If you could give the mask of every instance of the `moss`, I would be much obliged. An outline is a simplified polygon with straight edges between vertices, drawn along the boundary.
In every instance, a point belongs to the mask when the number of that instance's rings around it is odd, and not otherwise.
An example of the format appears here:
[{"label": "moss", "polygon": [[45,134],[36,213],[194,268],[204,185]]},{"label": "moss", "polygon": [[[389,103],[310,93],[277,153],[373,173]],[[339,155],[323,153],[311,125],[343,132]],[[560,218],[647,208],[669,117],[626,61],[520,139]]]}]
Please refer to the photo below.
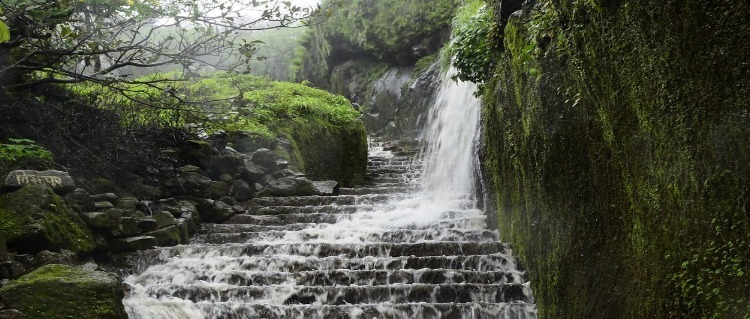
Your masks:
[{"label": "moss", "polygon": [[27,275],[0,288],[0,293],[5,304],[21,311],[29,318],[65,318],[116,319],[127,318],[121,301],[124,296],[119,282],[114,275],[96,271],[91,271],[60,265],[46,265]]},{"label": "moss", "polygon": [[750,129],[745,98],[750,92],[746,63],[750,58],[750,30],[746,13],[750,11],[749,4],[722,0],[711,4],[699,1],[636,2],[632,1],[543,1],[510,18],[504,31],[504,51],[497,55],[497,69],[484,90],[483,127],[483,168],[495,195],[492,205],[497,211],[502,240],[512,242],[527,266],[542,318],[748,318],[748,281],[744,279],[750,266],[750,220],[748,198],[750,147]]},{"label": "moss", "polygon": [[75,212],[68,208],[64,201],[50,189],[42,185],[32,185],[12,193],[0,196],[0,234],[7,240],[8,246],[24,253],[34,253],[45,249],[56,251],[67,249],[79,252],[89,252],[95,247],[90,230]]}]

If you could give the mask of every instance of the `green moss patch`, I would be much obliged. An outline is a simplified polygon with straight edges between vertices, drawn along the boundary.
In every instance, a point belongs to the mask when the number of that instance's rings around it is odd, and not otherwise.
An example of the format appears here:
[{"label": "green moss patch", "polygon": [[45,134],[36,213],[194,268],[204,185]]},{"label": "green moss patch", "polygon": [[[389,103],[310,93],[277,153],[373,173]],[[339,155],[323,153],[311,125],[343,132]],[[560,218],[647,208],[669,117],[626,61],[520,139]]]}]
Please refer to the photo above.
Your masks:
[{"label": "green moss patch", "polygon": [[90,252],[95,246],[89,229],[77,214],[68,207],[60,197],[47,187],[42,185],[32,185],[15,192],[0,196],[0,233],[6,240],[9,247],[17,250],[22,253],[35,253],[42,250],[58,251],[62,248],[78,252]]},{"label": "green moss patch", "polygon": [[69,319],[74,318],[99,319],[123,319],[127,318],[122,302],[124,295],[120,282],[115,275],[97,271],[89,271],[68,266],[52,264],[44,266],[0,288],[0,294],[6,306],[19,310],[25,314],[27,318]]}]

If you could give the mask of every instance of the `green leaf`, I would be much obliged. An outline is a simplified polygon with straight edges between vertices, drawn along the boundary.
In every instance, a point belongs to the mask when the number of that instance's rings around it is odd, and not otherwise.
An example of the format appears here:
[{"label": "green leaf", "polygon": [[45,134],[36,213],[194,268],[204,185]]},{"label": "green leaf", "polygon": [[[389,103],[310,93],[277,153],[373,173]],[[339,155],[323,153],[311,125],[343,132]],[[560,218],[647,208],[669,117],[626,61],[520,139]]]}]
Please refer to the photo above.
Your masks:
[{"label": "green leaf", "polygon": [[6,24],[2,21],[0,21],[0,43],[2,43],[10,41],[11,37],[10,32]]}]

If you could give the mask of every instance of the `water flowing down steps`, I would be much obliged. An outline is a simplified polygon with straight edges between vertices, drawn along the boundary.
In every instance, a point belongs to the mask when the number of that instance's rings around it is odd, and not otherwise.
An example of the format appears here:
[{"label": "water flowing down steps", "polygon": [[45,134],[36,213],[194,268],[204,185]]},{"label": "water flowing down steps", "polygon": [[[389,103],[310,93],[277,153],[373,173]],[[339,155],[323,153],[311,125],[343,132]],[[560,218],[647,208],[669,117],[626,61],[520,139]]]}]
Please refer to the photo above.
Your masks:
[{"label": "water flowing down steps", "polygon": [[498,241],[498,232],[486,230],[485,215],[476,209],[472,194],[458,194],[434,206],[428,195],[420,192],[422,166],[416,147],[392,147],[392,151],[384,150],[384,143],[372,142],[369,160],[371,185],[341,190],[340,196],[324,197],[258,198],[249,205],[248,213],[236,216],[224,224],[207,224],[191,245],[164,248],[138,253],[139,265],[137,273],[126,280],[133,288],[125,304],[131,318],[433,318],[536,318],[536,312],[529,287],[513,258],[505,254],[506,247]]}]

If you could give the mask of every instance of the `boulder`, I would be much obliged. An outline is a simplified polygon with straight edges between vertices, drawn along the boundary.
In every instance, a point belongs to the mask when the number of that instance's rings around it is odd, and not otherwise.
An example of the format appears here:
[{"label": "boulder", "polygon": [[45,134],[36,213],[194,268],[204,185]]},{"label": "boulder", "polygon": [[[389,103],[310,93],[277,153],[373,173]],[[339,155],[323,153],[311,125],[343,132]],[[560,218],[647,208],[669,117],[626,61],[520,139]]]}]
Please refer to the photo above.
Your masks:
[{"label": "boulder", "polygon": [[3,188],[12,191],[17,190],[30,185],[45,185],[51,188],[56,194],[66,194],[75,190],[76,186],[75,182],[70,175],[66,172],[54,170],[41,171],[23,170],[17,170],[9,173],[4,180]]},{"label": "boulder", "polygon": [[339,187],[338,182],[334,181],[313,181],[312,184],[319,191],[320,195],[329,196],[335,196],[339,195]]},{"label": "boulder", "polygon": [[71,199],[77,204],[82,211],[87,212],[95,210],[94,203],[95,203],[91,198],[89,194],[85,189],[81,188],[76,188],[75,190],[67,195]]},{"label": "boulder", "polygon": [[69,208],[61,198],[45,185],[31,185],[17,191],[0,196],[0,236],[6,239],[8,247],[14,249],[20,253],[34,254],[43,250],[58,251],[65,249],[77,252],[88,252],[94,249],[94,241],[90,230],[80,216]]},{"label": "boulder", "polygon": [[277,162],[278,156],[271,150],[262,148],[255,151],[251,156],[251,160],[257,164],[265,168],[273,171],[277,169]]},{"label": "boulder", "polygon": [[179,229],[176,225],[172,225],[167,227],[156,230],[145,234],[147,236],[151,236],[155,238],[158,245],[161,246],[173,246],[178,245],[182,243],[182,237]]},{"label": "boulder", "polygon": [[101,193],[103,194],[98,194],[90,195],[90,198],[95,202],[109,202],[114,205],[118,203],[119,199],[119,197],[114,193]]},{"label": "boulder", "polygon": [[116,204],[116,208],[122,209],[125,210],[136,210],[138,205],[139,201],[137,198],[133,197],[123,197],[118,200]]},{"label": "boulder", "polygon": [[242,165],[240,177],[244,180],[249,183],[254,183],[262,178],[261,177],[268,173],[270,170],[256,163],[249,159],[245,159],[243,167]]},{"label": "boulder", "polygon": [[110,208],[114,208],[114,206],[111,202],[107,201],[102,201],[98,202],[95,202],[94,205],[94,210],[105,210]]},{"label": "boulder", "polygon": [[111,219],[108,214],[101,212],[88,212],[86,213],[82,213],[81,216],[87,225],[92,228],[99,229],[104,229],[112,227]]},{"label": "boulder", "polygon": [[198,204],[198,210],[202,221],[212,223],[220,223],[224,222],[230,218],[235,212],[233,208],[228,204],[220,201],[206,200]]},{"label": "boulder", "polygon": [[121,217],[115,220],[115,226],[112,230],[112,235],[117,237],[124,236],[130,236],[139,234],[141,232],[138,226],[138,219],[131,217]]},{"label": "boulder", "polygon": [[14,309],[3,309],[5,310],[0,310],[0,319],[23,319],[27,318],[21,311]]},{"label": "boulder", "polygon": [[300,196],[318,195],[319,191],[315,187],[311,181],[301,178],[291,178],[287,177],[276,180],[270,183],[261,191],[260,196],[263,197],[277,197]]},{"label": "boulder", "polygon": [[208,171],[210,176],[218,179],[222,175],[228,175],[232,177],[237,177],[240,171],[240,169],[244,164],[244,160],[243,155],[233,150],[226,150],[223,154],[211,157],[206,165]]},{"label": "boulder", "polygon": [[211,188],[211,198],[214,199],[225,197],[230,195],[230,184],[225,182],[216,181],[212,181],[210,186]]},{"label": "boulder", "polygon": [[175,225],[177,224],[177,221],[175,217],[170,213],[166,211],[161,211],[154,214],[153,217],[156,221],[160,228]]},{"label": "boulder", "polygon": [[231,196],[239,201],[246,201],[252,199],[254,194],[257,191],[253,188],[246,182],[242,180],[237,180],[233,182],[231,189]]},{"label": "boulder", "polygon": [[253,133],[246,132],[242,131],[231,132],[228,141],[232,147],[234,149],[242,153],[250,153],[255,151],[261,148],[271,148],[275,147],[275,139],[270,138]]},{"label": "boulder", "polygon": [[134,251],[150,249],[158,246],[157,240],[152,236],[139,236],[137,237],[133,237],[121,239],[116,239],[111,242],[110,245],[112,252],[130,252]]},{"label": "boulder", "polygon": [[143,232],[147,232],[155,230],[159,228],[159,225],[157,221],[154,217],[150,216],[144,216],[146,217],[139,218],[138,221],[138,228]]},{"label": "boulder", "polygon": [[181,173],[177,179],[177,183],[175,193],[179,195],[191,196],[201,198],[209,198],[211,194],[211,179],[208,177],[197,172],[191,172]]},{"label": "boulder", "polygon": [[7,307],[21,311],[28,318],[44,318],[48,319],[77,318],[122,319],[128,318],[122,303],[124,296],[121,281],[113,274],[97,271],[93,271],[61,265],[54,264],[44,266],[0,288],[0,296]]},{"label": "boulder", "polygon": [[26,273],[26,269],[21,262],[14,261],[5,261],[0,263],[0,279],[15,279],[21,276]]}]

